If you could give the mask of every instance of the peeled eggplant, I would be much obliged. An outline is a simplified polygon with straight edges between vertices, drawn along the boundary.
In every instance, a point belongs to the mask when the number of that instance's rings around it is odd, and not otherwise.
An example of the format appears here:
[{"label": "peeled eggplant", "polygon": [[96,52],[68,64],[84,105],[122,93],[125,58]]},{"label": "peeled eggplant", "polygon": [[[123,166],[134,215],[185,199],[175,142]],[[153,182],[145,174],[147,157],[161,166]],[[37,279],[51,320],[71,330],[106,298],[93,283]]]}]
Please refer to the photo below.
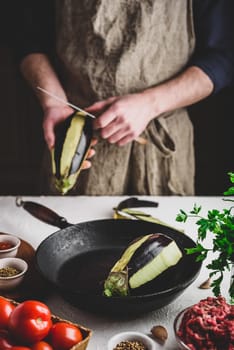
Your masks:
[{"label": "peeled eggplant", "polygon": [[65,194],[75,186],[83,162],[86,158],[92,139],[92,126],[90,118],[81,112],[76,112],[73,114],[57,127],[56,132],[55,146],[53,151],[51,152],[52,162],[52,171],[54,176],[56,189],[62,194]]},{"label": "peeled eggplant", "polygon": [[109,296],[125,296],[129,294],[131,289],[137,288],[154,279],[167,269],[172,266],[178,263],[182,256],[181,252],[175,241],[166,235],[159,233],[155,233],[140,237],[133,241],[127,248],[119,259],[112,268],[104,284],[104,295]]}]

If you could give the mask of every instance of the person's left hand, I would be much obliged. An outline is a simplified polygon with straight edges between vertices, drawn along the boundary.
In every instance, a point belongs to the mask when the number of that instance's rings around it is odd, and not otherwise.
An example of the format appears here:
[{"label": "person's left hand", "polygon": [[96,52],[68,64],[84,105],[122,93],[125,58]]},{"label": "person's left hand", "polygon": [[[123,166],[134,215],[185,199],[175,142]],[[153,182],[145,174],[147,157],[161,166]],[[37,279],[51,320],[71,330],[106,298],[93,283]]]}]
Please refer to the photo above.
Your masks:
[{"label": "person's left hand", "polygon": [[144,130],[150,121],[155,117],[152,104],[145,93],[137,93],[116,97],[112,97],[106,100],[97,102],[85,109],[89,112],[99,116],[94,121],[94,129],[99,129],[101,137],[108,140],[111,143],[116,143],[121,146],[137,138]]},{"label": "person's left hand", "polygon": [[88,152],[87,157],[83,162],[81,166],[81,170],[85,170],[90,168],[91,166],[91,160],[90,162],[91,158],[95,155],[95,149],[93,148],[97,143],[97,139],[94,138],[91,142],[91,146]]}]

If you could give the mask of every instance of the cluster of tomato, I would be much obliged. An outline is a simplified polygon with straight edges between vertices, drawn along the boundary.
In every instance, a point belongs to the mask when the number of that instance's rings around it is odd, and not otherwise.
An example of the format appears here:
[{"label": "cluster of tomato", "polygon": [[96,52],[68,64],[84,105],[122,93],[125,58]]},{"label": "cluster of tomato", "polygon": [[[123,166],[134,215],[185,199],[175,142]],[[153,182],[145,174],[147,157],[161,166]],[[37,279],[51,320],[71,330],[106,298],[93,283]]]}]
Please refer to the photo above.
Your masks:
[{"label": "cluster of tomato", "polygon": [[76,344],[80,342],[83,338],[82,334],[79,328],[74,325],[64,321],[53,323],[50,310],[45,304],[35,300],[28,300],[21,303],[16,306],[8,300],[0,296],[0,350],[69,350]]}]

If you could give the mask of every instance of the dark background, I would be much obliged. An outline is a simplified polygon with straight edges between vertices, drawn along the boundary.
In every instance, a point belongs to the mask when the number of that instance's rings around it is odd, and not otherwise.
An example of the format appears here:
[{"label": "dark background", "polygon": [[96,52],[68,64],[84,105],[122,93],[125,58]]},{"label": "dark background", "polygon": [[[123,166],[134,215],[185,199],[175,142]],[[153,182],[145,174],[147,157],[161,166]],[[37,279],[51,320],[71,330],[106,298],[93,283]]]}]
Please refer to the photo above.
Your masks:
[{"label": "dark background", "polygon": [[[1,107],[0,148],[0,195],[15,195],[19,194],[30,195],[40,194],[38,188],[40,173],[40,168],[43,152],[45,146],[42,131],[42,112],[38,103],[31,90],[20,74],[18,66],[12,50],[12,34],[17,28],[17,14],[14,10],[14,2],[9,0],[2,8],[0,16],[0,103]],[[230,184],[227,173],[234,170],[234,96],[234,88],[227,88],[217,95],[209,98],[189,108],[191,118],[194,124],[195,132],[196,167],[196,195],[221,195]]]}]

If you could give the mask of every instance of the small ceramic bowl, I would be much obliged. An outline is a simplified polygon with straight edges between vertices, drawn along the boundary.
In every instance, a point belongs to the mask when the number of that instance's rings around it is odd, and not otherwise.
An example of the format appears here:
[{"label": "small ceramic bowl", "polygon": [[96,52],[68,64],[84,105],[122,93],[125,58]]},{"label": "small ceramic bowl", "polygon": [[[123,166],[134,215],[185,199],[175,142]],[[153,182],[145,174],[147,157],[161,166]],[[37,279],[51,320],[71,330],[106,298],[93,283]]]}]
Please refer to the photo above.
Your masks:
[{"label": "small ceramic bowl", "polygon": [[176,340],[178,345],[178,349],[185,350],[191,350],[182,340],[179,336],[177,332],[178,332],[180,325],[182,321],[183,317],[185,313],[189,308],[189,307],[180,312],[176,317],[174,321],[174,331]]},{"label": "small ceramic bowl", "polygon": [[16,256],[21,242],[19,238],[13,235],[7,234],[0,234],[0,258],[13,257],[15,257]]},{"label": "small ceramic bowl", "polygon": [[132,331],[125,331],[127,332],[122,332],[115,335],[111,338],[110,339],[108,343],[108,350],[114,350],[116,346],[120,343],[124,341],[139,341],[143,343],[147,349],[148,350],[157,350],[157,346],[155,342],[148,336],[140,332]]},{"label": "small ceramic bowl", "polygon": [[4,258],[0,259],[0,268],[0,272],[2,271],[1,269],[12,268],[13,268],[19,271],[20,272],[12,276],[4,277],[0,275],[0,291],[3,290],[9,290],[14,289],[21,284],[28,269],[28,265],[25,260],[18,258],[11,257],[7,258]]}]

